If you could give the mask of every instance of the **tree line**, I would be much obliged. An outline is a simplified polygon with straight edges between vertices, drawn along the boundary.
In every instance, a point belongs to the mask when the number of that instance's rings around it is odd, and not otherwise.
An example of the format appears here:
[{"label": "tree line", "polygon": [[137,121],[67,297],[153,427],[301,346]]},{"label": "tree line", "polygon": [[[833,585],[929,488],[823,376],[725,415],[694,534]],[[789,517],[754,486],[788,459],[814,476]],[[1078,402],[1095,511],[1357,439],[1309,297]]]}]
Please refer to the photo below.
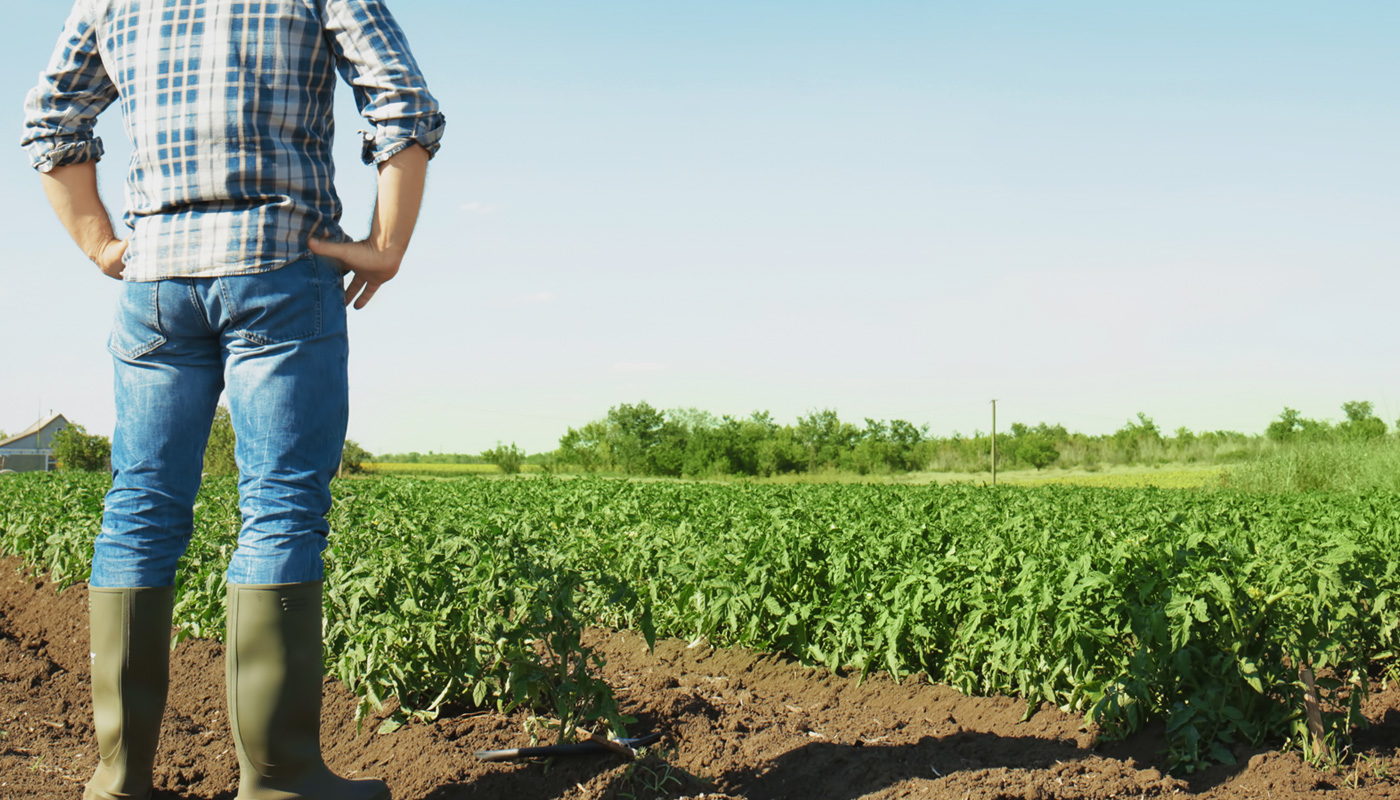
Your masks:
[{"label": "tree line", "polygon": [[[374,456],[350,439],[344,444],[343,469],[357,473],[370,462],[451,463],[492,463],[508,473],[518,472],[523,464],[538,464],[552,471],[701,478],[839,472],[880,475],[920,471],[976,473],[992,469],[992,436],[988,433],[930,435],[928,424],[866,418],[859,424],[844,421],[831,408],[813,411],[790,424],[779,424],[768,411],[756,411],[744,418],[693,409],[660,410],[643,401],[611,407],[605,417],[566,431],[555,451],[528,455],[514,444],[498,445],[479,454],[415,453]],[[1111,465],[1216,464],[1250,461],[1284,446],[1373,441],[1396,438],[1368,400],[1343,403],[1341,421],[1309,419],[1288,406],[1259,436],[1224,430],[1194,432],[1182,427],[1168,434],[1143,412],[1111,434],[1091,435],[1070,431],[1060,424],[1014,422],[996,436],[997,469],[1094,468]],[[110,442],[74,424],[55,435],[54,450],[60,469],[108,470]],[[236,474],[234,433],[227,408],[220,406],[216,413],[205,455],[204,471],[209,474]]]},{"label": "tree line", "polygon": [[[976,472],[991,470],[993,442],[990,433],[930,435],[928,424],[866,418],[859,424],[843,421],[833,409],[816,410],[785,426],[776,422],[768,411],[757,411],[747,417],[719,416],[696,409],[659,410],[644,402],[614,406],[604,418],[567,430],[556,449],[544,459],[549,466],[564,471],[686,477],[763,476],[841,471],[865,475],[919,471]],[[1388,435],[1387,425],[1375,415],[1372,402],[1354,401],[1343,404],[1343,422],[1306,419],[1289,407],[1260,436],[1225,430],[1192,432],[1183,426],[1168,434],[1143,412],[1111,434],[1091,435],[1070,431],[1060,424],[1014,422],[996,435],[998,469],[1043,469],[1053,465],[1093,469],[1105,465],[1210,464],[1248,461],[1287,444],[1379,439]]]}]

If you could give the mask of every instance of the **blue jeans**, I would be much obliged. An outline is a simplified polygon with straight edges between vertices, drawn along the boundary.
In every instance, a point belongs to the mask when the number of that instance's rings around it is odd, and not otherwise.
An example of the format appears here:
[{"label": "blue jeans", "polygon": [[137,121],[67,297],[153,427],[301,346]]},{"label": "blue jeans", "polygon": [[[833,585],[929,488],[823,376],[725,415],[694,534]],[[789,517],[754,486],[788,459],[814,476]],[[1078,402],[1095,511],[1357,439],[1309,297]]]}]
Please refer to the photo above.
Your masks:
[{"label": "blue jeans", "polygon": [[321,580],[328,527],[325,516],[331,506],[330,481],[340,461],[348,417],[346,322],[341,273],[326,260],[311,255],[274,271],[234,277],[177,279],[123,283],[109,348],[114,356],[117,421],[112,446],[113,481],[96,543],[90,583],[97,588],[173,586],[178,561],[193,535],[193,504],[201,481],[203,457],[219,395],[225,390],[235,432],[242,528],[225,577],[232,584],[288,584]]}]

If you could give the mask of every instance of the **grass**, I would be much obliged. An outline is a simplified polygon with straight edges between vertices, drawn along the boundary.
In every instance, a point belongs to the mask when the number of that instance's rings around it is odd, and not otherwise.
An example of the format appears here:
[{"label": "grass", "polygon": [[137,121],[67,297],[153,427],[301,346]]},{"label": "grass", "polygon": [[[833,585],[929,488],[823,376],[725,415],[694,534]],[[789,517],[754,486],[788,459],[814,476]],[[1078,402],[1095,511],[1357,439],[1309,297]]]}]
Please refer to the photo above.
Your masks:
[{"label": "grass", "polygon": [[1229,468],[1224,477],[1224,484],[1231,488],[1260,492],[1283,493],[1312,491],[1337,492],[1400,491],[1400,444],[1387,438],[1368,442],[1352,442],[1305,444],[1279,450],[1259,460]]}]

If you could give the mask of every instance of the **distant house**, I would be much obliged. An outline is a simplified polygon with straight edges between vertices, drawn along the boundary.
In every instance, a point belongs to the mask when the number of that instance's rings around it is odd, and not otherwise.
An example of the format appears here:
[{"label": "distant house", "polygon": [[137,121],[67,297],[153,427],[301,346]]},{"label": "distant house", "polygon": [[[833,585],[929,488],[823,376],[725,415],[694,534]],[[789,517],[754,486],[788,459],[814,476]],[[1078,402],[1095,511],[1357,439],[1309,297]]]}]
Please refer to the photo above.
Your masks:
[{"label": "distant house", "polygon": [[69,421],[61,414],[54,414],[35,423],[19,434],[0,441],[0,470],[12,470],[17,472],[53,470],[55,464],[52,447],[54,435],[69,425]]}]

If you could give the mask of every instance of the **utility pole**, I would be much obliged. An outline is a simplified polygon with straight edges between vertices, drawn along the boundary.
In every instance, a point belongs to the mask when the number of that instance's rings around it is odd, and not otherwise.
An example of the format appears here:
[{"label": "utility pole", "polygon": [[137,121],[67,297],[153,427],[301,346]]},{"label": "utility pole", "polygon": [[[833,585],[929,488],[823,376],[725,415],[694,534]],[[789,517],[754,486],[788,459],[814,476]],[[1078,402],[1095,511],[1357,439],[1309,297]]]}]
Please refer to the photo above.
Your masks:
[{"label": "utility pole", "polygon": [[996,399],[991,399],[992,413],[991,438],[991,463],[992,485],[996,486],[997,470],[996,420]]}]

